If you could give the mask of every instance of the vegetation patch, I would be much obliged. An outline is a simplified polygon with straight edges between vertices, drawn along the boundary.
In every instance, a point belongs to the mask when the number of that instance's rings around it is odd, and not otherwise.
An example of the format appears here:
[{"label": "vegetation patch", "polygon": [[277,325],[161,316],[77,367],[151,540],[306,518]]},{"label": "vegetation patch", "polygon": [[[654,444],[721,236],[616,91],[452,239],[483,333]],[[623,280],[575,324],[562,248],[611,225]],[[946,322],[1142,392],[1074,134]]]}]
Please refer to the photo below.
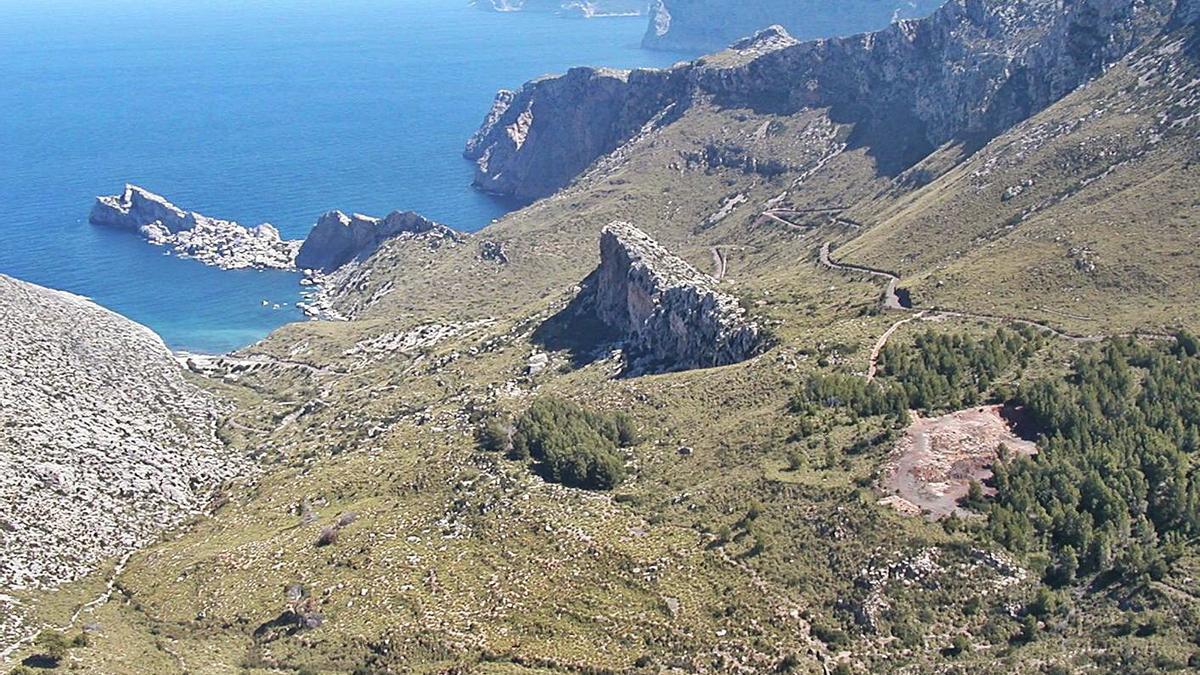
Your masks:
[{"label": "vegetation patch", "polygon": [[1200,358],[1195,357],[1190,336],[1183,337],[1172,350],[1127,339],[1113,340],[1077,358],[1068,378],[1023,384],[1016,397],[1042,432],[1040,455],[997,465],[995,472],[996,499],[990,513],[990,529],[996,538],[1014,551],[1047,551],[1053,559],[1047,578],[1058,584],[1072,583],[1079,573],[1112,572],[1127,578],[1163,578],[1171,562],[1183,555],[1186,543],[1200,531],[1200,477],[1197,473],[1196,454],[1200,447]]},{"label": "vegetation patch", "polygon": [[572,487],[597,490],[608,490],[619,484],[625,477],[624,461],[618,449],[636,445],[639,439],[633,420],[625,413],[603,414],[592,412],[562,398],[547,396],[535,399],[529,408],[510,425],[495,417],[484,422],[476,436],[482,449],[496,451],[506,450],[512,458],[520,460],[533,459],[538,463],[534,467],[549,480]]}]

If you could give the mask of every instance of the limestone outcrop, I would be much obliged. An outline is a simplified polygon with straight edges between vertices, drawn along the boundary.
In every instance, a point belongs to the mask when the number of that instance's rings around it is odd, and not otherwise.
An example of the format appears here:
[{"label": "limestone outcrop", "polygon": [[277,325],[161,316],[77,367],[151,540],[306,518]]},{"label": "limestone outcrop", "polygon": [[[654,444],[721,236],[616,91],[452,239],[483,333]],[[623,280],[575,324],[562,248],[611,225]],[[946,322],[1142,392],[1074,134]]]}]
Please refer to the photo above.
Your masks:
[{"label": "limestone outcrop", "polygon": [[736,298],[719,290],[715,280],[669,252],[643,231],[628,223],[615,221],[603,230],[600,240],[600,265],[584,282],[580,305],[624,338],[629,370],[636,372],[661,372],[720,366],[742,361],[756,354],[763,342],[759,327],[750,320]]},{"label": "limestone outcrop", "polygon": [[723,52],[666,70],[618,71],[575,69],[562,76],[535,80],[516,92],[502,92],[467,148],[466,156],[477,161],[476,185],[487,191],[524,199],[539,198],[560,189],[599,159],[647,130],[669,124],[696,103],[790,115],[806,109],[824,110],[831,123],[850,126],[854,145],[870,147],[881,172],[894,176],[945,142],[959,140],[972,145],[983,142],[1050,105],[1174,23],[1196,19],[1195,0],[1021,0],[951,0],[925,19],[901,20],[873,33],[804,42],[795,38],[782,26],[771,27]]},{"label": "limestone outcrop", "polygon": [[235,222],[213,218],[180,208],[161,196],[134,185],[127,185],[121,195],[97,197],[89,218],[92,224],[139,233],[151,244],[169,247],[180,256],[227,269],[249,268],[291,270],[309,270],[325,275],[350,262],[370,255],[383,241],[395,237],[426,237],[435,245],[444,241],[460,241],[463,236],[450,228],[411,212],[396,211],[383,218],[332,211],[321,216],[305,240],[283,240],[274,226],[263,224],[249,228]]},{"label": "limestone outcrop", "polygon": [[894,20],[927,16],[945,0],[842,0],[836,3],[825,0],[745,0],[738,2],[723,0],[654,0],[649,11],[651,19],[642,43],[644,48],[677,51],[710,52],[722,49],[739,39],[776,24],[781,25],[795,37],[805,40],[842,36],[882,29]]},{"label": "limestone outcrop", "polygon": [[0,590],[50,587],[79,577],[101,562],[154,541],[161,531],[202,510],[223,481],[251,472],[251,463],[230,453],[215,435],[218,403],[210,396],[186,381],[172,354],[152,331],[80,297],[0,276],[0,401]]},{"label": "limestone outcrop", "polygon": [[682,70],[619,70],[575,67],[562,76],[534,80],[517,91],[500,91],[480,128],[468,141],[464,156],[476,162],[474,185],[484,191],[522,200],[533,200],[552,194],[589,166],[595,159],[617,148],[684,93],[686,81]]},{"label": "limestone outcrop", "polygon": [[384,241],[393,237],[424,236],[435,242],[444,240],[459,241],[462,235],[448,227],[425,218],[414,212],[393,212],[382,219],[358,214],[348,215],[340,211],[332,211],[322,215],[301,246],[295,259],[296,268],[330,272],[356,259],[368,256]]},{"label": "limestone outcrop", "polygon": [[301,242],[281,239],[278,229],[267,223],[248,228],[236,222],[213,218],[180,208],[161,196],[134,185],[126,185],[122,194],[97,197],[89,218],[90,223],[138,233],[152,244],[169,247],[181,257],[195,259],[207,264],[227,269],[255,268],[262,269],[292,269]]}]

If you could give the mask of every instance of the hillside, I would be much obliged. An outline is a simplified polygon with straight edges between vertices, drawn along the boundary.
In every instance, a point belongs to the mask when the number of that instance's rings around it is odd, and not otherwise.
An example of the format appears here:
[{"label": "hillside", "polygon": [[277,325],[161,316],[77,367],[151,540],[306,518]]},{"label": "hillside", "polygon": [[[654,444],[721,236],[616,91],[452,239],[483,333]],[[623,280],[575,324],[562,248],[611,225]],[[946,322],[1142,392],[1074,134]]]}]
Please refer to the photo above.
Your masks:
[{"label": "hillside", "polygon": [[0,342],[0,592],[5,605],[0,627],[5,642],[25,637],[29,629],[21,624],[21,600],[33,592],[71,582],[103,566],[105,560],[122,556],[155,540],[163,530],[201,511],[223,483],[233,477],[252,474],[249,463],[224,448],[213,433],[220,409],[216,401],[185,379],[171,354],[153,332],[75,295],[54,291],[0,276],[0,314],[6,327]]},{"label": "hillside", "polygon": [[[114,578],[115,598],[70,616],[105,586],[102,573],[29,600],[37,623],[97,627],[61,660],[85,672],[1159,672],[1197,667],[1197,470],[1198,318],[1182,296],[1195,288],[1188,223],[1195,208],[1197,5],[1187,2],[954,0],[928,20],[900,23],[874,35],[804,43],[778,29],[672,71],[581,71],[501,97],[471,148],[552,194],[474,234],[440,247],[421,237],[391,238],[328,285],[324,302],[348,321],[297,323],[236,354],[192,362],[193,377],[234,406],[218,430],[230,449],[255,455],[262,478],[136,555]],[[702,342],[731,346],[715,355],[698,351],[695,335],[733,336]],[[1099,341],[1138,329],[1156,339]],[[1022,420],[1047,434],[1019,439]],[[543,172],[564,147],[572,160]]]}]

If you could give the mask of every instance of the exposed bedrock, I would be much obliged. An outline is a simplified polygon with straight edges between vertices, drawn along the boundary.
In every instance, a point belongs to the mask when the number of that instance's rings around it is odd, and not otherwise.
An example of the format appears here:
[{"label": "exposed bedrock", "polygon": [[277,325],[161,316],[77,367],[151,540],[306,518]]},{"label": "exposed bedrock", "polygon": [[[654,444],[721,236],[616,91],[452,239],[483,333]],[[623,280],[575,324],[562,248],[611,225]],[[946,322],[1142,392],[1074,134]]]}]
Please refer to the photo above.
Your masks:
[{"label": "exposed bedrock", "polygon": [[577,311],[588,312],[623,338],[630,372],[662,372],[726,365],[744,360],[758,353],[763,342],[759,327],[749,319],[736,298],[717,289],[715,280],[669,252],[641,230],[626,222],[614,222],[603,230],[600,240],[600,265],[585,281],[576,305]]},{"label": "exposed bedrock", "polygon": [[182,257],[196,259],[204,263],[228,269],[244,268],[305,269],[328,273],[354,260],[364,258],[376,250],[382,242],[393,237],[422,236],[434,242],[442,240],[459,240],[464,236],[447,227],[412,212],[395,211],[383,218],[332,211],[322,215],[305,240],[284,240],[270,223],[248,228],[236,222],[214,218],[180,208],[161,196],[134,185],[127,185],[122,194],[98,197],[88,220],[94,224],[138,233],[152,244],[169,247]]},{"label": "exposed bedrock", "polygon": [[595,159],[616,149],[672,103],[684,97],[687,87],[683,70],[625,70],[574,68],[561,76],[534,80],[517,91],[500,91],[481,128],[468,141],[464,155],[476,162],[474,185],[485,191],[522,200],[532,200],[552,194],[589,166]]},{"label": "exposed bedrock", "polygon": [[444,238],[458,241],[462,236],[448,227],[427,219],[414,212],[393,212],[382,219],[358,214],[348,215],[340,211],[332,211],[322,215],[300,248],[295,260],[297,268],[330,272],[357,258],[369,256],[385,240],[400,236],[427,236],[433,238]]},{"label": "exposed bedrock", "polygon": [[974,147],[1054,102],[1169,26],[1196,17],[1195,0],[951,0],[927,18],[899,21],[873,33],[803,42],[776,25],[737,43],[724,52],[667,70],[617,71],[575,68],[564,76],[534,80],[517,92],[502,92],[467,147],[466,156],[477,161],[476,185],[487,191],[524,199],[543,197],[568,184],[579,173],[644,130],[670,123],[695,101],[786,116],[807,109],[826,109],[832,122],[852,125],[851,146],[871,149],[881,173],[896,175],[945,142],[959,140]]},{"label": "exposed bedrock", "polygon": [[227,269],[251,268],[292,269],[300,242],[281,239],[278,229],[267,223],[248,228],[236,222],[214,218],[180,208],[161,196],[134,185],[126,185],[122,194],[98,197],[88,218],[92,224],[126,230],[139,234],[152,244],[169,247],[181,257],[192,258],[207,264]]},{"label": "exposed bedrock", "polygon": [[75,295],[39,287],[0,275],[0,312],[5,328],[0,334],[0,589],[53,586],[90,572],[99,562],[154,541],[161,531],[202,510],[223,481],[249,472],[251,463],[228,450],[216,437],[217,401],[185,380],[178,364],[158,336],[146,328]]}]

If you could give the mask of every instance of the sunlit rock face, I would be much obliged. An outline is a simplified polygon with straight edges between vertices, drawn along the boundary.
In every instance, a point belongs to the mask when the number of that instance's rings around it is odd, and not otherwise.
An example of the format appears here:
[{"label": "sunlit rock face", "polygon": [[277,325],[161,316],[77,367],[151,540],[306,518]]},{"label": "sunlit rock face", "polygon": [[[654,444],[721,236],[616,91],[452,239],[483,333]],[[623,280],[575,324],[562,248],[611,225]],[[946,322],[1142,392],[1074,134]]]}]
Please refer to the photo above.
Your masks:
[{"label": "sunlit rock face", "polygon": [[585,282],[583,294],[597,317],[616,332],[625,336],[625,351],[632,370],[644,372],[684,370],[725,365],[745,360],[759,352],[762,342],[758,326],[749,320],[736,298],[717,289],[717,281],[669,252],[641,230],[626,222],[614,222],[603,230],[600,240],[601,263]]}]

